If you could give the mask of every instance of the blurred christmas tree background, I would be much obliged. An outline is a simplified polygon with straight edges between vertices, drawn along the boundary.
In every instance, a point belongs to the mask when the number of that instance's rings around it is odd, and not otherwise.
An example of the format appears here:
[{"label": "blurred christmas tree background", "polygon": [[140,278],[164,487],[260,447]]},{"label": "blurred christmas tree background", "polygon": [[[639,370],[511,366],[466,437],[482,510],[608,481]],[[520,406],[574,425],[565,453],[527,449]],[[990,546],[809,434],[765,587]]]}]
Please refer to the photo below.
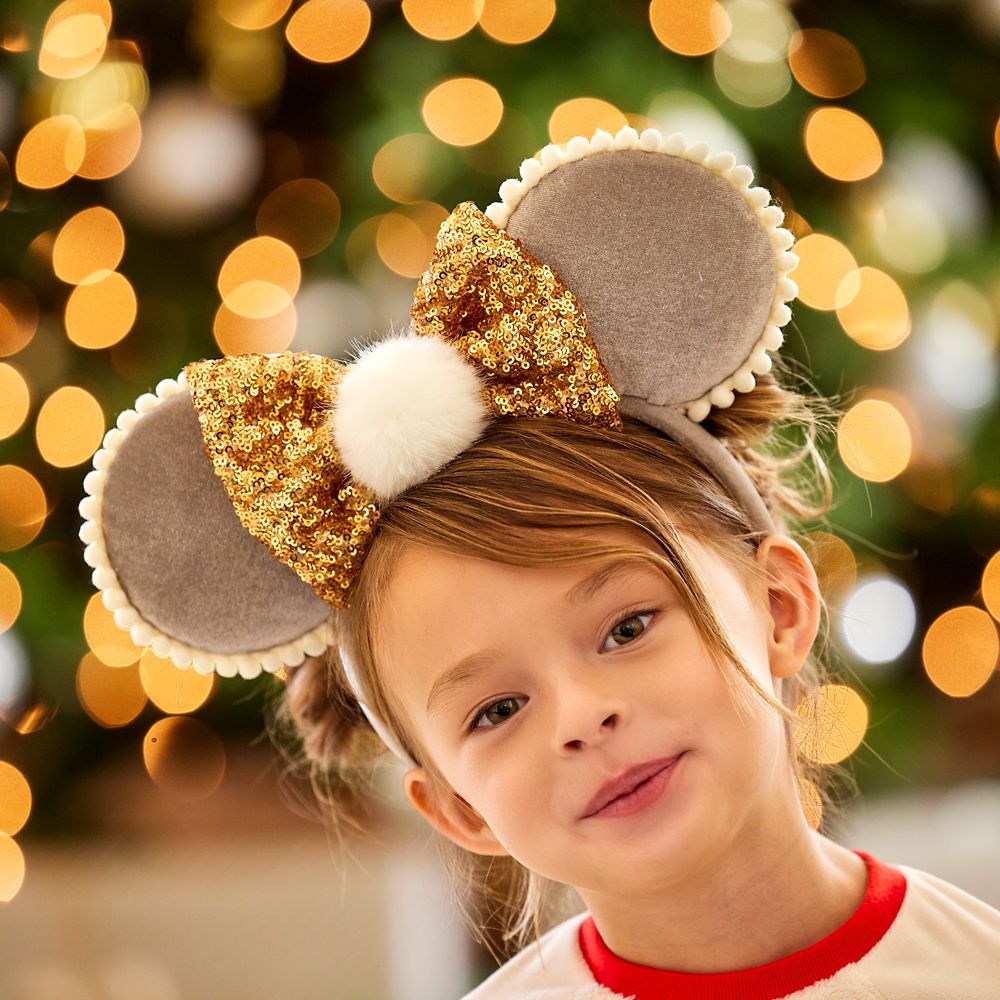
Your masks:
[{"label": "blurred christmas tree background", "polygon": [[149,787],[141,808],[157,801],[209,804],[239,769],[233,759],[262,742],[261,710],[280,676],[213,682],[134,649],[96,597],[78,536],[84,475],[117,413],[194,359],[248,351],[306,350],[344,357],[351,346],[402,325],[439,224],[460,200],[486,207],[526,156],[597,128],[678,131],[747,162],[781,207],[797,240],[799,296],[782,353],[840,401],[845,413],[827,447],[837,486],[835,508],[807,537],[831,604],[830,641],[845,668],[844,688],[828,692],[827,711],[840,712],[828,759],[847,759],[864,792],[1000,778],[1000,686],[996,674],[1000,604],[1000,402],[997,395],[1000,312],[1000,230],[997,220],[1000,7],[990,0],[843,0],[837,4],[772,0],[404,0],[196,0],[179,4],[140,0],[5,1],[0,24],[0,899],[18,895],[33,841],[95,837],[137,804],[98,797],[92,776],[131,769]]}]

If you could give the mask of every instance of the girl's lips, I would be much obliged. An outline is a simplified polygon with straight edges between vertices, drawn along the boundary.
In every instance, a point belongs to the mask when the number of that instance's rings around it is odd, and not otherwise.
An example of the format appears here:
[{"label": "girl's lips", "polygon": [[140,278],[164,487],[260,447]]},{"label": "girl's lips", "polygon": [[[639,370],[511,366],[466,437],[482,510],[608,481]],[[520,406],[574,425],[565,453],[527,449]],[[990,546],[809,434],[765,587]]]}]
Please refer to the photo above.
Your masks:
[{"label": "girl's lips", "polygon": [[630,769],[614,780],[604,785],[588,806],[582,818],[600,818],[630,815],[640,811],[657,799],[666,787],[677,764],[685,754],[681,753],[673,757],[650,762]]}]

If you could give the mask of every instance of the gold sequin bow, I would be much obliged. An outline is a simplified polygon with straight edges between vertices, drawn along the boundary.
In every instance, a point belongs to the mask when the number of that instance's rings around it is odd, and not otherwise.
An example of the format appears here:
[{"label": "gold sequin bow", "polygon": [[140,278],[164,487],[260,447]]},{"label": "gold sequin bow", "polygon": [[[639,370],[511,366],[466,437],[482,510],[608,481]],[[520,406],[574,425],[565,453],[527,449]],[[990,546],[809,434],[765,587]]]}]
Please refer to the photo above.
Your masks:
[{"label": "gold sequin bow", "polygon": [[[332,606],[342,609],[378,521],[379,507],[369,491],[352,481],[334,446],[329,416],[347,365],[318,355],[288,352],[278,355],[244,355],[190,363],[185,369],[206,450],[243,526]],[[479,374],[486,406],[496,416],[554,416],[620,431],[619,397],[589,335],[584,309],[549,266],[539,263],[514,239],[494,225],[472,202],[461,203],[441,226],[430,264],[416,291],[411,311],[414,334],[435,337],[452,344]]]}]

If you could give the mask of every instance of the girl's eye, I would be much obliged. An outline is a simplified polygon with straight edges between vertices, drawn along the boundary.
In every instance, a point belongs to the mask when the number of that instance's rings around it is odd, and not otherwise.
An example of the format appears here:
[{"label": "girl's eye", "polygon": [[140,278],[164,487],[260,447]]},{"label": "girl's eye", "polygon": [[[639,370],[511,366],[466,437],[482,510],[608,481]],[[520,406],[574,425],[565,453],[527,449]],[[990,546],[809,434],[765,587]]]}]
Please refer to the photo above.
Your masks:
[{"label": "girl's eye", "polygon": [[492,728],[502,724],[519,710],[522,703],[528,700],[523,697],[506,697],[490,704],[477,714],[471,725],[470,729],[485,728]]},{"label": "girl's eye", "polygon": [[[616,624],[613,629],[609,632],[608,636],[616,646],[626,645],[641,636],[648,626],[648,620],[654,617],[654,612],[638,612],[630,615]],[[601,652],[610,651],[606,643]]]}]

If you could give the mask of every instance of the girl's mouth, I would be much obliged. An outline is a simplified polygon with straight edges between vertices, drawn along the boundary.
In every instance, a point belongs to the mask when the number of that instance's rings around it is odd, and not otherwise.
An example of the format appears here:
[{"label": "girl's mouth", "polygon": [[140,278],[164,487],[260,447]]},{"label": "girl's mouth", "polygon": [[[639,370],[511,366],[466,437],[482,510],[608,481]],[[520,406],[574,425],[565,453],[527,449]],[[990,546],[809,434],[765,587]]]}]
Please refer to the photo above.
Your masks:
[{"label": "girl's mouth", "polygon": [[[619,778],[605,786],[592,801],[582,819],[609,818],[636,814],[658,799],[668,785],[679,762],[684,755],[683,753],[669,759],[651,762],[629,770]],[[628,789],[618,794],[614,794],[616,786]]]}]

